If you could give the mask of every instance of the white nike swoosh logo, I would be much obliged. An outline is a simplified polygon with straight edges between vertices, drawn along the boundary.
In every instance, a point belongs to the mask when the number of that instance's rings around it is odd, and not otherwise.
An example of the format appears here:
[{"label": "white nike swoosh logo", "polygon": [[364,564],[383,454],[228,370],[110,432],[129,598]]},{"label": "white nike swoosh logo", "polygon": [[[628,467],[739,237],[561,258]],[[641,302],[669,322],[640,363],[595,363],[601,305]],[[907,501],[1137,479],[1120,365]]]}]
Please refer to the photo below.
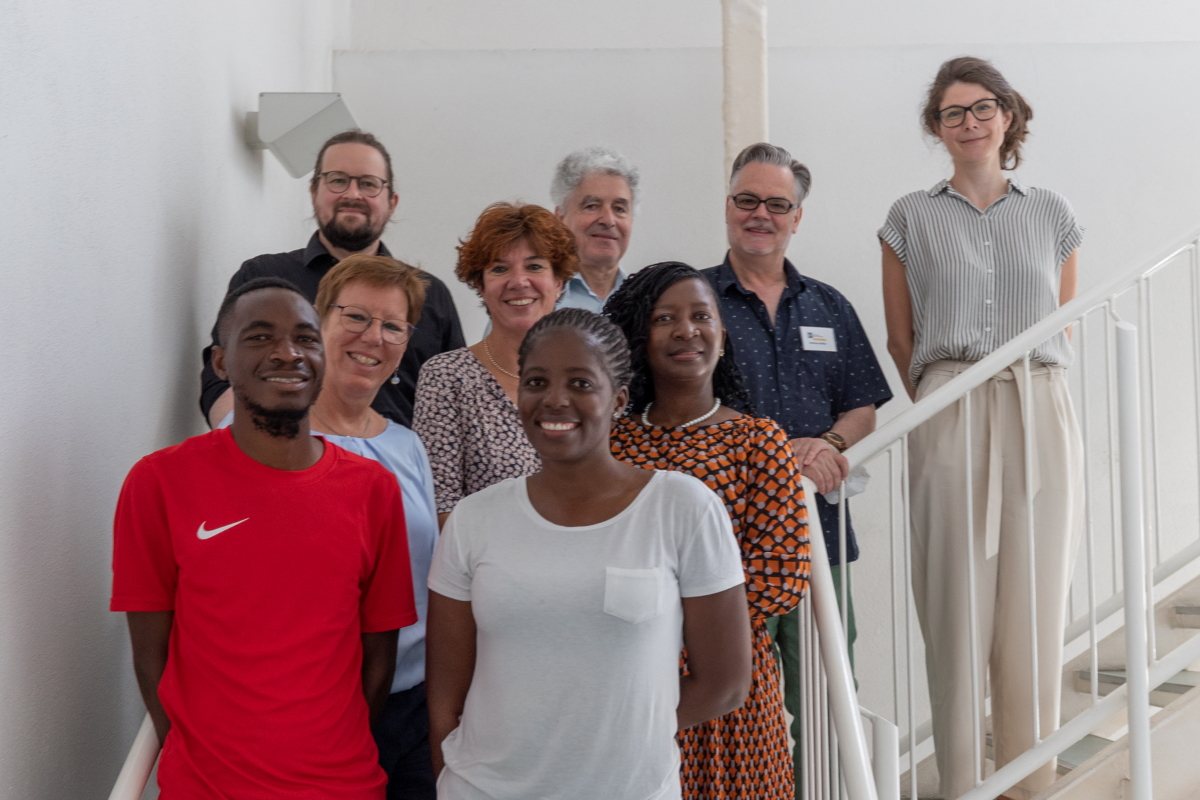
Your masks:
[{"label": "white nike swoosh logo", "polygon": [[202,540],[208,539],[248,520],[248,518],[211,530],[206,530],[205,527],[206,522],[203,521],[197,532],[197,537]]}]

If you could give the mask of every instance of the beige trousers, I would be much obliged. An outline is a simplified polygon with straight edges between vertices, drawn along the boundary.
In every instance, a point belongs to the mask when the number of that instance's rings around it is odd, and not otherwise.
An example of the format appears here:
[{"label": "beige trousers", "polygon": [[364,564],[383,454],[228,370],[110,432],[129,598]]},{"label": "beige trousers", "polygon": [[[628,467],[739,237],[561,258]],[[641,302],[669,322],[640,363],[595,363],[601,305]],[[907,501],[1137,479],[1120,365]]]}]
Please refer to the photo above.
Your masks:
[{"label": "beige trousers", "polygon": [[[974,748],[973,726],[979,721],[979,742],[984,743],[982,695],[990,686],[995,762],[998,769],[1034,744],[1030,593],[1031,589],[1023,405],[1029,404],[1032,443],[1033,579],[1035,583],[1039,730],[1042,739],[1058,727],[1066,600],[1075,556],[1082,531],[1084,492],[1082,443],[1063,368],[1031,363],[1028,384],[1020,361],[973,391],[970,397],[971,456],[968,470],[966,444],[968,421],[964,400],[957,402],[911,433],[909,443],[914,598],[925,642],[934,738],[943,799],[953,800],[975,786],[975,763],[983,764],[983,753]],[[968,582],[968,531],[974,540],[979,702],[972,700]],[[918,389],[918,400],[972,365],[964,362],[940,361],[926,367]],[[1013,798],[1028,798],[1056,780],[1056,762],[1049,762],[1006,793]],[[968,479],[974,519],[968,522]]]}]

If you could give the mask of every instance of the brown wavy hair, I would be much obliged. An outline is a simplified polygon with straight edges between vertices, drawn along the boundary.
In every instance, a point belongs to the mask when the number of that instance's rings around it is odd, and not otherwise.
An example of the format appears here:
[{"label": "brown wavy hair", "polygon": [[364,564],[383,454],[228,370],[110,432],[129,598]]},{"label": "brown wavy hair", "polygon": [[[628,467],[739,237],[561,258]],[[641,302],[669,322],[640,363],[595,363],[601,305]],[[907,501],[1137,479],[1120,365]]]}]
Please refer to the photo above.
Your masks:
[{"label": "brown wavy hair", "polygon": [[1022,96],[1014,90],[1004,77],[989,61],[977,57],[961,56],[944,62],[928,89],[925,103],[922,113],[922,123],[925,131],[936,138],[941,128],[938,112],[947,89],[955,83],[977,84],[989,91],[998,99],[1002,110],[1012,114],[1012,121],[1006,133],[1000,149],[1001,168],[1007,170],[1015,169],[1022,163],[1021,146],[1029,134],[1028,123],[1033,117],[1032,109]]},{"label": "brown wavy hair", "polygon": [[399,288],[405,293],[408,303],[407,322],[414,326],[418,323],[426,296],[426,280],[418,269],[390,257],[375,255],[354,254],[340,261],[325,274],[320,281],[315,306],[322,323],[326,320],[342,290],[351,283],[362,282],[377,288]]},{"label": "brown wavy hair", "polygon": [[483,274],[487,268],[523,238],[537,255],[549,261],[556,277],[565,283],[578,271],[577,249],[571,230],[551,212],[539,205],[499,202],[488,207],[479,217],[469,237],[459,241],[455,273],[459,280],[480,291]]}]

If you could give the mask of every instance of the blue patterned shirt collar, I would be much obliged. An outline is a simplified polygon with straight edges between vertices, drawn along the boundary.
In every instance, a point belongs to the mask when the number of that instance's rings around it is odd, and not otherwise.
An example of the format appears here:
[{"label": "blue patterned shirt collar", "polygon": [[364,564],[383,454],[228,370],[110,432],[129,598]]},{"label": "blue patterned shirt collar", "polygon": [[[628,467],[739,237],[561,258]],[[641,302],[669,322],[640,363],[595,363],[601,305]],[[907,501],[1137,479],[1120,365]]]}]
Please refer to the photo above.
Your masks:
[{"label": "blue patterned shirt collar", "polygon": [[[751,296],[755,294],[742,285],[733,268],[727,251],[724,261],[719,267],[716,280],[717,290],[723,295],[733,288],[745,296]],[[805,279],[789,260],[785,258],[783,266],[786,278],[787,288],[784,295],[790,296],[799,292],[805,291],[807,287]]]}]

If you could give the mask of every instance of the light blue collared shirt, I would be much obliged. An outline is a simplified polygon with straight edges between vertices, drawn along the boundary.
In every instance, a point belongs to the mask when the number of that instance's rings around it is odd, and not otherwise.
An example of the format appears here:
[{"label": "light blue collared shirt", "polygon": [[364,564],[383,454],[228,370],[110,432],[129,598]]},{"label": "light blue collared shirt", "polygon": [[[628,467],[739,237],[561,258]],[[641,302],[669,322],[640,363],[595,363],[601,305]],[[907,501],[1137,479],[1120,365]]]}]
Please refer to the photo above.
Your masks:
[{"label": "light blue collared shirt", "polygon": [[[582,275],[578,273],[565,284],[562,295],[556,304],[556,308],[582,308],[598,314],[602,312],[605,301],[598,297],[587,284]],[[615,281],[612,291],[615,292],[620,287],[627,277],[623,270],[618,268]]]}]

